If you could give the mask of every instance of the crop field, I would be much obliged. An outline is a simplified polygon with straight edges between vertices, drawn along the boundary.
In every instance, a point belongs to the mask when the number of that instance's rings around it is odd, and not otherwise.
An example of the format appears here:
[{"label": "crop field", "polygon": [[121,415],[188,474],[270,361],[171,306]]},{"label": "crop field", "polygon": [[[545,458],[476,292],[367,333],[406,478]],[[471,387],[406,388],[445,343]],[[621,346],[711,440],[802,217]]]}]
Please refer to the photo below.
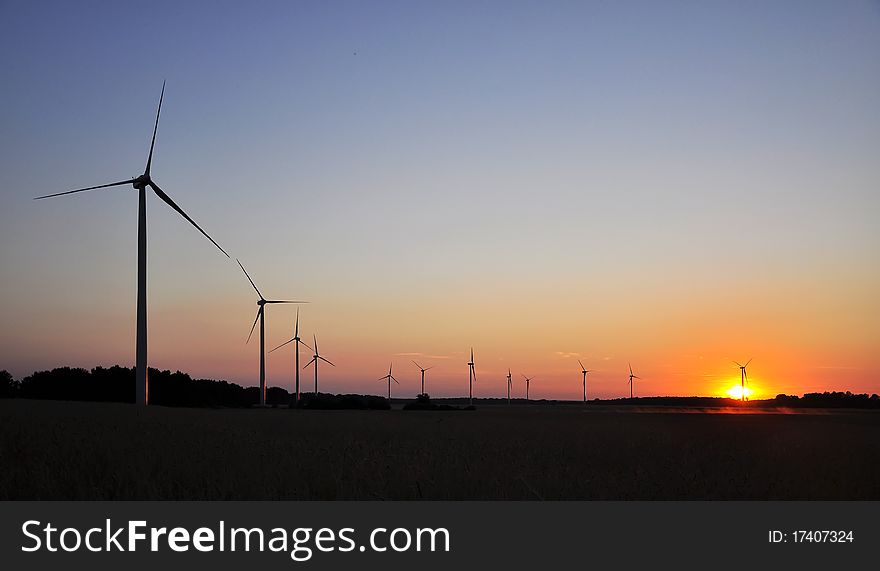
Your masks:
[{"label": "crop field", "polygon": [[472,500],[789,499],[880,500],[880,413],[868,411],[826,411],[724,414],[724,410],[649,410],[621,407],[541,406],[478,406],[477,411],[320,411],[277,409],[190,409],[15,399],[0,401],[0,499],[241,499]]}]

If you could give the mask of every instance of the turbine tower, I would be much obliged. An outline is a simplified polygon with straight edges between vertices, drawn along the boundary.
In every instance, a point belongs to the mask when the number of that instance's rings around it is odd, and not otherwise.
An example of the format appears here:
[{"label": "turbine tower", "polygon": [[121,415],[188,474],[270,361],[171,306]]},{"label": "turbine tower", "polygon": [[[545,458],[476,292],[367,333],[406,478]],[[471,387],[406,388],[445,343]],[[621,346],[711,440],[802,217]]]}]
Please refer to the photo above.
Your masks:
[{"label": "turbine tower", "polygon": [[390,404],[391,398],[391,382],[392,380],[399,385],[400,384],[396,378],[392,375],[392,371],[393,361],[389,367],[389,373],[385,376],[378,379],[379,382],[387,380],[388,384],[388,399]]},{"label": "turbine tower", "polygon": [[265,304],[307,303],[302,301],[276,300],[266,300],[261,293],[239,260],[236,260],[259,297],[257,301],[258,309],[255,320],[248,336],[246,343],[248,343],[259,320],[260,326],[260,374],[259,378],[260,382],[260,406],[266,405],[265,359]]},{"label": "turbine tower", "polygon": [[641,378],[633,374],[633,370],[631,366],[631,364],[629,364],[630,373],[629,375],[630,395],[631,400],[633,397],[633,379],[637,379],[641,380]]},{"label": "turbine tower", "polygon": [[93,190],[131,184],[138,192],[138,244],[137,265],[138,269],[137,294],[136,340],[136,390],[135,399],[137,404],[145,405],[149,404],[149,391],[147,353],[147,259],[146,190],[149,186],[157,196],[189,222],[214,244],[224,254],[229,257],[228,253],[215,241],[167,195],[151,178],[151,166],[161,108],[164,95],[165,83],[163,82],[148,158],[144,173],[134,178],[126,180],[37,197],[36,200]]},{"label": "turbine tower", "polygon": [[522,374],[523,378],[524,377],[526,384],[526,399],[528,402],[529,398],[529,394],[530,382],[533,379]]},{"label": "turbine tower", "polygon": [[583,401],[586,405],[587,400],[586,393],[586,379],[587,373],[594,371],[590,370],[587,370],[579,359],[578,362],[582,369],[583,379]]},{"label": "turbine tower", "polygon": [[747,373],[746,369],[752,359],[751,357],[744,365],[734,361],[741,371],[741,400],[743,403],[746,399],[745,387],[745,383],[747,379]]},{"label": "turbine tower", "polygon": [[412,359],[413,364],[414,364],[420,369],[421,373],[421,394],[425,394],[425,372],[433,368],[433,366],[426,368],[423,367],[413,360]]},{"label": "turbine tower", "polygon": [[472,405],[473,403],[473,384],[476,380],[474,359],[473,348],[471,348],[470,361],[468,362],[469,370],[469,404]]},{"label": "turbine tower", "polygon": [[318,361],[320,360],[325,362],[330,365],[335,367],[335,364],[334,364],[319,354],[317,341],[315,335],[313,335],[314,350],[314,354],[312,360],[303,367],[304,369],[314,363],[315,382],[314,385],[314,394],[317,395],[318,393]]},{"label": "turbine tower", "polygon": [[510,369],[509,369],[507,377],[507,395],[508,405],[510,405],[511,401],[512,376]]},{"label": "turbine tower", "polygon": [[297,307],[295,326],[294,337],[286,342],[271,350],[268,352],[270,353],[292,342],[295,342],[295,384],[296,402],[300,402],[300,371],[299,346],[302,345],[310,349],[314,350],[303,342],[299,336],[298,331],[298,318],[299,310]]}]

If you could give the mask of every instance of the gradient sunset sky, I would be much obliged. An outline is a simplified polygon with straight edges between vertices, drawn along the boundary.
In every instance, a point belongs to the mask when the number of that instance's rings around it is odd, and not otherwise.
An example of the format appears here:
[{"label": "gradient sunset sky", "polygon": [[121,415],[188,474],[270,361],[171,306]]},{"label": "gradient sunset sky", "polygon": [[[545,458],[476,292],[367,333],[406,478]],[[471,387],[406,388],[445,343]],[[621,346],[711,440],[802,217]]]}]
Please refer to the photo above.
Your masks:
[{"label": "gradient sunset sky", "polygon": [[[427,392],[438,397],[467,394],[467,351],[475,347],[478,396],[503,396],[510,366],[517,396],[524,391],[521,374],[533,375],[532,398],[581,398],[579,358],[591,370],[589,397],[628,396],[627,362],[641,378],[635,395],[721,395],[740,378],[732,360],[754,359],[749,370],[758,397],[826,390],[880,391],[880,3],[868,1],[584,2],[32,2],[0,1],[0,264],[0,365],[18,378],[37,369],[134,363],[137,199],[129,187],[34,202],[34,196],[123,179],[142,173],[162,80],[167,84],[152,176],[214,239],[243,262],[266,297],[303,299],[301,329],[337,367],[322,367],[322,390],[382,394],[379,378],[393,359],[401,397],[418,393],[418,373],[410,358],[430,367]],[[148,198],[150,366],[256,385],[259,342],[244,343],[256,311],[255,294],[237,266],[153,195]],[[266,314],[269,347],[292,336],[294,306],[271,306]],[[288,347],[268,356],[268,385],[292,388],[292,353]]]}]

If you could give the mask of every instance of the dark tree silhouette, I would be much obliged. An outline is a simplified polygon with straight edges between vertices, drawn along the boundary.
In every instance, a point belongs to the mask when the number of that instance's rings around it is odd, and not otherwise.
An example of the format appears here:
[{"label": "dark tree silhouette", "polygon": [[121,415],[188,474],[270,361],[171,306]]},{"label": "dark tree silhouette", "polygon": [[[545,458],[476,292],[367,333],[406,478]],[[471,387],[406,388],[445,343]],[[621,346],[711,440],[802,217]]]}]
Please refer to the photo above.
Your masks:
[{"label": "dark tree silhouette", "polygon": [[2,370],[0,373],[0,398],[10,398],[15,397],[18,391],[18,383],[13,378],[11,374],[6,370]]}]

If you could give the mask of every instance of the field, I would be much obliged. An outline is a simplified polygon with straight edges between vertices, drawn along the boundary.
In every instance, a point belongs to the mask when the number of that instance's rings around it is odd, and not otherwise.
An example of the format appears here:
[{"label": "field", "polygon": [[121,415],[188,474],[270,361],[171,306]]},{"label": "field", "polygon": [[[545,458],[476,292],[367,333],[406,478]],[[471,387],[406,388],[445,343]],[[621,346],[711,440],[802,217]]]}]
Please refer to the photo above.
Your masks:
[{"label": "field", "polygon": [[482,406],[472,412],[314,411],[280,409],[210,410],[12,399],[0,401],[0,499],[357,499],[361,500],[710,499],[880,499],[880,413],[864,411],[729,414],[691,410],[642,410],[617,407],[545,406]]}]

